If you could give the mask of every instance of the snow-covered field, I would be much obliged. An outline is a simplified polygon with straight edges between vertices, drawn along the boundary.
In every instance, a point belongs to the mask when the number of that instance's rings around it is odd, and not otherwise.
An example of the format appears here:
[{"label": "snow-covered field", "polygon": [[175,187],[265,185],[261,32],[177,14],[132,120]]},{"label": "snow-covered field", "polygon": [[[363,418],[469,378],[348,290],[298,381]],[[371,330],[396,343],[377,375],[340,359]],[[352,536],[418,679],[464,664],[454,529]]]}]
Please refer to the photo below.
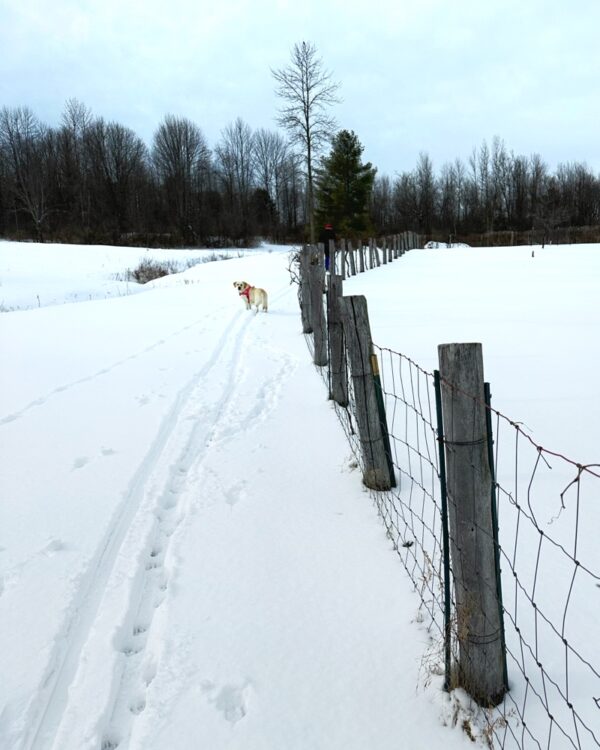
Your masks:
[{"label": "snow-covered field", "polygon": [[[441,692],[441,677],[423,675],[427,635],[416,621],[418,602],[361,482],[333,409],[310,361],[287,268],[289,248],[269,246],[222,261],[201,264],[141,287],[118,279],[146,253],[137,249],[0,243],[0,304],[6,312],[0,315],[0,749],[186,750],[194,748],[257,750],[392,750],[396,748],[473,747],[460,725],[453,722],[456,700]],[[437,343],[482,340],[487,378],[492,383],[495,408],[526,424],[537,442],[582,462],[600,462],[596,430],[600,409],[595,381],[600,363],[600,247],[575,247],[522,248],[414,250],[393,264],[346,281],[345,293],[366,293],[375,342],[408,354],[427,369],[435,368]],[[231,284],[243,278],[270,291],[269,314],[246,313]],[[581,543],[597,571],[596,524]],[[170,257],[182,251],[147,251],[153,257]]]}]

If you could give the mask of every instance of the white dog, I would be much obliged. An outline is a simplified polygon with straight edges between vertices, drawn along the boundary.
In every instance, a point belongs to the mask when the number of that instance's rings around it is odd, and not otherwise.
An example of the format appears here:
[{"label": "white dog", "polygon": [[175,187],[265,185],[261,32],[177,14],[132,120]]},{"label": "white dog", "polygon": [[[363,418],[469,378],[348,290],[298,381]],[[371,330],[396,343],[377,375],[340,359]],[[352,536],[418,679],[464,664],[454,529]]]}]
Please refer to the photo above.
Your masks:
[{"label": "white dog", "polygon": [[252,286],[244,281],[236,281],[232,284],[238,291],[240,297],[244,298],[246,309],[250,310],[252,306],[255,306],[257,313],[261,305],[264,312],[268,312],[268,297],[267,293],[264,289]]}]

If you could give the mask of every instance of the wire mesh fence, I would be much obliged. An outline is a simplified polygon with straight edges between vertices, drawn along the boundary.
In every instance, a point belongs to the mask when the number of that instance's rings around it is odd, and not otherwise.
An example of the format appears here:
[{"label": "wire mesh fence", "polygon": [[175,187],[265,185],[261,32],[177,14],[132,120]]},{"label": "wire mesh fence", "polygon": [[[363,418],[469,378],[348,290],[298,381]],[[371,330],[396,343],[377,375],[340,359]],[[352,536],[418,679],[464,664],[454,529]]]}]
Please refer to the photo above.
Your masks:
[{"label": "wire mesh fence", "polygon": [[[574,748],[581,750],[600,746],[600,650],[597,637],[600,618],[600,567],[596,534],[600,519],[600,466],[580,464],[536,444],[521,426],[485,403],[477,405],[487,410],[493,427],[494,443],[492,455],[493,497],[498,523],[497,547],[502,579],[504,632],[510,688],[500,705],[483,713],[488,736],[498,748]],[[396,546],[420,596],[431,625],[443,636],[444,601],[442,504],[440,494],[440,466],[434,446],[438,438],[435,413],[434,376],[400,353],[375,346],[381,361],[381,373],[395,468],[401,478],[401,489],[377,494],[376,502],[388,532],[399,542]],[[450,647],[455,665],[458,658],[461,625],[454,586],[450,590]],[[453,555],[450,570],[452,579],[461,560],[460,552]],[[413,550],[411,565],[407,566],[406,544]],[[475,404],[479,399],[466,394]],[[454,448],[445,443],[446,452]]]},{"label": "wire mesh fence", "polygon": [[600,567],[598,545],[595,539],[600,520],[600,466],[580,464],[535,443],[522,426],[490,407],[495,437],[494,461],[500,542],[499,547],[503,584],[503,602],[507,657],[511,683],[503,705],[504,723],[499,722],[494,735],[500,747],[576,748],[580,749],[600,747],[600,655],[598,625],[600,621]]},{"label": "wire mesh fence", "polygon": [[[474,411],[484,409],[493,441],[487,447],[491,472],[490,505],[496,526],[492,542],[496,560],[497,579],[483,584],[498,590],[503,621],[502,639],[505,650],[509,689],[497,706],[481,708],[482,737],[490,747],[511,750],[534,748],[551,750],[600,748],[600,653],[598,626],[600,619],[600,545],[595,541],[600,525],[600,465],[584,465],[536,444],[522,425],[495,410],[487,395],[461,394],[472,401]],[[451,689],[459,683],[461,663],[474,636],[466,631],[455,579],[464,561],[456,539],[446,528],[455,500],[444,493],[445,460],[452,460],[456,447],[443,437],[436,394],[436,376],[399,352],[372,344],[378,357],[391,456],[397,486],[387,491],[370,490],[389,537],[419,597],[421,620],[439,646],[436,657],[445,670],[446,686]],[[348,372],[348,406],[334,406],[358,464],[363,460],[357,426],[353,378]],[[476,455],[478,439],[470,446],[461,443],[461,449]],[[478,526],[472,531],[481,538],[491,532]],[[329,384],[329,368],[319,368],[325,383]],[[475,475],[478,469],[474,458],[469,470]]]}]

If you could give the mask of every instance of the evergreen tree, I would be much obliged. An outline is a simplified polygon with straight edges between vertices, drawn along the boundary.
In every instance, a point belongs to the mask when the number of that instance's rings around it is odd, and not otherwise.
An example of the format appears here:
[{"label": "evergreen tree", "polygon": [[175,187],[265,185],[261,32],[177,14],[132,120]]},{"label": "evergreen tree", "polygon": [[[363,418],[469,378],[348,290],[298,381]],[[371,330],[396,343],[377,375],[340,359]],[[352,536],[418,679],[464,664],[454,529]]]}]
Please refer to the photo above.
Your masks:
[{"label": "evergreen tree", "polygon": [[369,204],[374,182],[376,171],[370,162],[363,164],[361,160],[363,148],[354,131],[342,130],[333,137],[330,155],[322,158],[317,177],[317,217],[321,224],[327,222],[332,223],[338,236],[353,237],[366,233],[370,230]]}]

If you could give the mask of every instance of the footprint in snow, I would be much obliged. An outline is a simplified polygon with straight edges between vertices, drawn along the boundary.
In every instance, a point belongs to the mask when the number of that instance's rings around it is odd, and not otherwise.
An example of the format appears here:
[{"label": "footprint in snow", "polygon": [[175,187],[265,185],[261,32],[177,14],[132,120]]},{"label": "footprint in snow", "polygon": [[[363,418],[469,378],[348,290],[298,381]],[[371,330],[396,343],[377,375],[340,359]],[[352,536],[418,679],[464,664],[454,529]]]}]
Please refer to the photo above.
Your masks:
[{"label": "footprint in snow", "polygon": [[216,709],[220,711],[228,722],[234,724],[238,722],[246,716],[248,708],[248,700],[250,687],[247,683],[241,686],[231,685],[227,685],[222,688],[213,700]]},{"label": "footprint in snow", "polygon": [[82,468],[87,464],[88,464],[90,459],[87,457],[83,456],[75,459],[73,463],[72,470],[77,470]]},{"label": "footprint in snow", "polygon": [[247,483],[244,481],[242,481],[231,487],[224,492],[225,496],[225,502],[231,507],[235,506],[239,502],[245,499],[247,495],[246,488]]},{"label": "footprint in snow", "polygon": [[50,539],[46,545],[42,548],[41,552],[47,556],[51,556],[58,552],[68,550],[68,546],[62,540],[58,539]]}]

